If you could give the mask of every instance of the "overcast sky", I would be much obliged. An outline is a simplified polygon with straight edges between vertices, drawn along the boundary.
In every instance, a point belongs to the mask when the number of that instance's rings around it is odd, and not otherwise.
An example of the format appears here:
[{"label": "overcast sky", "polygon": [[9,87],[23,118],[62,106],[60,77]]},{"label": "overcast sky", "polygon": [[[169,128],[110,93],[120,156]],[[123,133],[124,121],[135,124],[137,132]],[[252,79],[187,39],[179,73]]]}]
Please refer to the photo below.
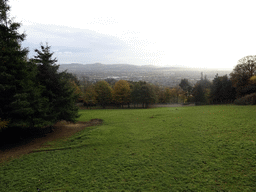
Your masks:
[{"label": "overcast sky", "polygon": [[93,0],[89,1],[77,0],[68,1],[58,0],[10,0],[11,16],[15,17],[15,21],[23,23],[21,30],[28,35],[22,45],[30,48],[30,57],[35,56],[34,48],[40,48],[40,43],[48,42],[58,60],[58,64],[73,63],[92,64],[90,63],[147,65],[164,66],[183,66],[201,68],[226,68],[233,69],[236,65],[238,60],[245,56],[256,54],[256,33],[255,20],[256,16],[255,5],[255,0],[192,0],[159,0],[155,1],[137,0],[122,1],[110,0]]}]

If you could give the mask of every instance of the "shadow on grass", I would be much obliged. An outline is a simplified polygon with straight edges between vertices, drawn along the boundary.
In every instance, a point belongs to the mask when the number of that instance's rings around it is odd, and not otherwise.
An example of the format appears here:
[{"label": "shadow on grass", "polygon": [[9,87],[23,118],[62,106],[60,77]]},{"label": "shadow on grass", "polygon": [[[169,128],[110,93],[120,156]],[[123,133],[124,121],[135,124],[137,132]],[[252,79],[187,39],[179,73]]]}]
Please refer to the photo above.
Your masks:
[{"label": "shadow on grass", "polygon": [[12,148],[27,144],[34,140],[35,139],[44,137],[49,133],[53,132],[53,127],[49,126],[51,127],[41,128],[26,129],[16,128],[9,128],[1,131],[0,134],[0,150],[4,151]]}]

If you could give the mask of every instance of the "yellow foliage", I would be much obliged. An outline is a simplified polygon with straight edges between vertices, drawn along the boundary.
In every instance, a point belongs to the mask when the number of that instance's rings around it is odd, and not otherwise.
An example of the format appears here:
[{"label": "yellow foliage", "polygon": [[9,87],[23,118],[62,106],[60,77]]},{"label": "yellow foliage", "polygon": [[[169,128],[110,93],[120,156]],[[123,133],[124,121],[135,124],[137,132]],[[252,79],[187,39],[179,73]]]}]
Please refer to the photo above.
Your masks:
[{"label": "yellow foliage", "polygon": [[74,89],[74,93],[77,95],[82,96],[82,92],[79,86],[77,86],[77,84],[73,81],[70,82],[72,88]]},{"label": "yellow foliage", "polygon": [[5,120],[1,120],[1,117],[0,119],[0,129],[5,128],[8,126],[9,121]]},{"label": "yellow foliage", "polygon": [[91,86],[87,88],[86,92],[83,97],[84,102],[86,102],[88,104],[96,104],[97,102],[97,93],[95,91],[93,86]]},{"label": "yellow foliage", "polygon": [[256,82],[256,76],[253,76],[249,79],[253,82]]},{"label": "yellow foliage", "polygon": [[164,91],[164,101],[165,103],[169,103],[171,98],[173,94],[172,90],[168,89],[170,88],[165,88]]},{"label": "yellow foliage", "polygon": [[129,102],[131,95],[131,91],[129,83],[125,80],[120,80],[116,82],[114,86],[113,93],[113,97],[115,101],[122,104],[125,103]]}]

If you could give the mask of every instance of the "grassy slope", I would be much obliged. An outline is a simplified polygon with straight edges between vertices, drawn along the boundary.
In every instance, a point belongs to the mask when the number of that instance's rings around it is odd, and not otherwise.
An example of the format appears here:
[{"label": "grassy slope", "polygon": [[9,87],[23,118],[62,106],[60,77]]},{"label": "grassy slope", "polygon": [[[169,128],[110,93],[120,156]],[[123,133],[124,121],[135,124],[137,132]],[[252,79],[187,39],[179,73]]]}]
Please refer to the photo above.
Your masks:
[{"label": "grassy slope", "polygon": [[0,191],[34,191],[38,188],[42,191],[162,191],[256,191],[256,129],[256,106],[238,106],[226,105],[224,106],[198,106],[193,107],[122,110],[88,110],[80,111],[81,115],[78,121],[85,121],[96,118],[105,120],[103,125],[89,128],[75,135],[69,139],[56,142],[54,147],[61,150],[33,153],[0,166]]}]

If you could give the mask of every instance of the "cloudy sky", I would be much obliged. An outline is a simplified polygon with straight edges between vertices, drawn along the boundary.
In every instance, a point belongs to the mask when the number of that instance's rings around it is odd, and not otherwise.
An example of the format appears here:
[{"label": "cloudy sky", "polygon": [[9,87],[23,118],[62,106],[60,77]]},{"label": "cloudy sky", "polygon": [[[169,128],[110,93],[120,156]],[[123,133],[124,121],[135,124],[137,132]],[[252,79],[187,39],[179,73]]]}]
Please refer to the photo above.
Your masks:
[{"label": "cloudy sky", "polygon": [[92,64],[90,63],[149,65],[162,66],[179,66],[201,68],[219,68],[233,69],[236,65],[238,60],[245,56],[256,54],[256,32],[255,21],[256,15],[255,8],[256,2],[252,0],[216,0],[212,1],[200,0],[159,0],[155,1],[137,0],[122,1],[112,0],[94,0],[90,1],[76,0],[69,1],[57,0],[8,0],[11,7],[11,16],[23,24],[19,31],[27,34],[26,40],[22,46],[30,48],[30,58],[35,55],[34,48],[40,48],[40,43],[48,42],[58,60],[58,64],[73,63]]}]

